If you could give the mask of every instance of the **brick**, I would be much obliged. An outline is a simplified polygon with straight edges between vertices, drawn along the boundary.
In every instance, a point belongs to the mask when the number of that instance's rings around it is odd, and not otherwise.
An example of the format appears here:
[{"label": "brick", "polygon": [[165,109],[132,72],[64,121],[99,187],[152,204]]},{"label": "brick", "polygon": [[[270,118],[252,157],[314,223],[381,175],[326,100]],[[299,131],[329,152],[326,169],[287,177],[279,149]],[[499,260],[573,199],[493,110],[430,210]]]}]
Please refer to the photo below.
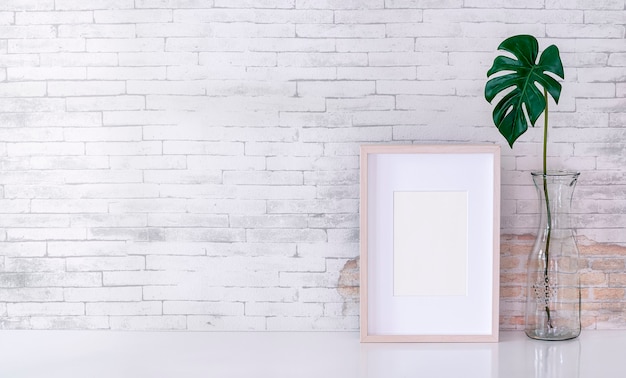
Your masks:
[{"label": "brick", "polygon": [[345,66],[349,67],[356,66],[367,66],[368,59],[367,54],[363,53],[303,53],[290,52],[286,53],[278,53],[278,66],[294,67],[325,67],[329,66],[334,67],[336,66],[341,67]]},{"label": "brick", "polygon": [[[75,97],[66,99],[68,111],[87,111],[110,110],[140,110],[145,108],[145,99],[141,96],[96,96],[92,97]],[[86,132],[94,132],[94,130],[89,130]]]},{"label": "brick", "polygon": [[256,216],[244,215],[229,216],[232,227],[243,228],[305,228],[307,227],[307,221],[305,217],[301,216],[266,215],[258,215]]},{"label": "brick", "polygon": [[152,172],[145,172],[144,182],[155,183],[168,183],[172,184],[176,183],[185,184],[218,184],[222,182],[222,172],[217,170],[212,171],[196,170],[187,170],[183,171],[177,170],[168,171],[162,170],[157,170]]},{"label": "brick", "polygon": [[153,316],[148,315],[144,316],[111,316],[110,319],[111,329],[114,330],[185,330],[187,327],[187,321],[185,316]]},{"label": "brick", "polygon": [[378,67],[385,66],[397,67],[398,66],[421,66],[440,65],[447,64],[448,60],[448,54],[441,52],[436,52],[432,50],[419,52],[374,52],[369,54],[369,65]]},{"label": "brick", "polygon": [[198,280],[197,273],[193,272],[183,271],[150,270],[132,271],[117,271],[113,270],[103,272],[103,286],[128,286],[171,285],[175,285],[193,280]]},{"label": "brick", "polygon": [[352,39],[344,38],[336,40],[336,50],[339,52],[396,52],[409,51],[413,50],[414,42],[412,38],[393,38],[389,29],[393,25],[387,25],[387,37],[383,39],[379,38],[373,38],[369,39],[363,38],[356,38]]},{"label": "brick", "polygon": [[[38,65],[40,60],[38,54],[28,53],[30,54],[6,54],[0,55],[0,63],[4,67],[17,67],[34,66]],[[6,79],[6,73],[4,69],[2,72],[2,77]],[[3,51],[6,51],[6,45],[5,43]]]},{"label": "brick", "polygon": [[381,9],[379,10],[339,10],[335,11],[335,23],[340,24],[346,23],[349,24],[376,24],[383,23],[388,24],[397,23],[418,22],[422,22],[422,11],[417,9]]},{"label": "brick", "polygon": [[282,229],[269,229],[265,230],[257,229],[250,229],[252,230],[247,230],[246,235],[248,241],[255,242],[273,241],[280,242],[312,242],[327,241],[327,235],[325,231],[321,230],[302,230],[292,229],[288,230]]},{"label": "brick", "polygon": [[547,0],[545,6],[548,9],[595,9],[602,10],[606,9],[623,10],[623,3],[619,0],[600,0],[602,1],[584,0],[569,1],[559,0]]},{"label": "brick", "polygon": [[[612,24],[624,24],[626,20],[626,12],[617,12],[614,10],[590,10],[585,12],[585,22],[592,24],[603,24],[607,23]],[[597,3],[602,4],[602,1]]]},{"label": "brick", "polygon": [[64,38],[131,38],[135,37],[135,25],[102,25],[87,23],[88,24],[70,25],[60,25],[58,28],[58,36]]},{"label": "brick", "polygon": [[55,27],[42,25],[43,26],[6,26],[0,25],[0,32],[5,38],[10,39],[33,39],[54,38],[56,35],[54,28]]},{"label": "brick", "polygon": [[[248,46],[250,51],[261,52],[332,52],[336,50],[335,46],[340,46],[340,41],[335,41],[331,39],[321,38],[308,38],[304,39],[300,38],[267,38],[259,38],[254,45]],[[363,39],[363,41],[371,41],[371,39]],[[365,49],[359,50],[360,51],[368,51]]]},{"label": "brick", "polygon": [[18,83],[4,83],[0,84],[0,97],[40,97],[46,95],[46,84],[37,82],[22,82]]},{"label": "brick", "polygon": [[126,9],[133,8],[134,4],[133,0],[55,0],[55,8],[58,10],[79,10],[86,9],[84,10],[103,9]]},{"label": "brick", "polygon": [[176,155],[180,154],[191,155],[225,155],[229,156],[234,155],[243,155],[244,151],[244,143],[214,142],[177,141],[163,141],[163,154],[171,154]]},{"label": "brick", "polygon": [[239,242],[245,240],[245,234],[243,230],[226,228],[202,228],[198,227],[186,228],[179,228],[151,229],[150,240],[161,241],[200,241],[229,242]]},{"label": "brick", "polygon": [[0,244],[0,255],[7,257],[43,257],[46,253],[46,242],[14,242],[12,243],[4,243]]},{"label": "brick", "polygon": [[[98,67],[117,66],[117,54],[113,53],[46,53],[40,54],[41,58],[41,66],[50,66],[51,68],[58,67]],[[54,77],[46,77],[50,79],[54,79]]]},{"label": "brick", "polygon": [[364,81],[360,82],[356,81],[330,81],[328,82],[307,82],[299,83],[298,88],[298,94],[305,96],[343,97],[358,97],[375,93],[375,84],[370,81]]},{"label": "brick", "polygon": [[12,228],[7,231],[7,241],[44,241],[51,240],[49,241],[58,240],[84,240],[86,236],[84,229],[70,228],[56,228],[52,229],[42,228]]},{"label": "brick", "polygon": [[499,0],[493,0],[483,1],[475,0],[465,1],[465,7],[472,8],[540,8],[544,8],[544,1],[534,0],[521,3],[513,0],[507,0],[503,1]]},{"label": "brick", "polygon": [[50,10],[54,9],[55,5],[54,0],[7,0],[2,2],[0,6],[0,11],[31,11],[46,10]]},{"label": "brick", "polygon": [[546,25],[546,36],[553,38],[561,38],[576,35],[584,36],[586,38],[623,38],[625,30],[624,26],[616,25],[594,25],[582,24],[580,25]]},{"label": "brick", "polygon": [[104,316],[37,316],[29,318],[29,328],[37,330],[79,330],[83,329],[92,330],[98,330],[109,329],[109,318]]},{"label": "brick", "polygon": [[603,273],[599,272],[582,272],[580,275],[581,282],[581,286],[585,286],[589,287],[590,286],[594,287],[601,286],[606,286],[607,282],[607,275]]},{"label": "brick", "polygon": [[126,214],[119,216],[120,215],[104,214],[79,214],[71,216],[70,222],[73,226],[80,227],[99,227],[103,228],[112,227],[139,227],[146,226],[147,222],[145,216],[141,214]]},{"label": "brick", "polygon": [[385,6],[389,8],[457,8],[462,7],[464,2],[460,0],[385,0]]},{"label": "brick", "polygon": [[121,81],[80,81],[70,82],[72,81],[55,82],[49,81],[47,84],[47,91],[49,96],[84,96],[121,95],[126,93],[126,84]]},{"label": "brick", "polygon": [[238,316],[206,315],[192,315],[187,316],[188,330],[197,331],[225,330],[232,331],[259,331],[266,330],[266,317],[260,317]]},{"label": "brick", "polygon": [[165,51],[179,51],[194,52],[201,51],[238,52],[243,52],[249,50],[249,43],[246,39],[240,38],[222,38],[218,39],[210,38],[182,38],[172,37],[167,39]]},{"label": "brick", "polygon": [[195,155],[187,157],[187,167],[190,169],[212,169],[235,170],[263,170],[266,166],[266,162],[265,158],[261,157],[239,156],[241,157],[223,156],[208,156]]},{"label": "brick", "polygon": [[[28,12],[20,12],[15,14],[15,24],[34,25],[41,24],[43,25],[48,24],[52,25],[63,24],[87,24],[91,23],[93,19],[93,15],[91,11],[60,12],[54,11],[40,12],[42,11],[30,11]],[[59,37],[68,37],[60,34]]]},{"label": "brick", "polygon": [[296,36],[303,38],[335,38],[339,37],[362,38],[383,38],[385,35],[385,25],[380,24],[362,25],[340,24],[305,24],[296,26]]},{"label": "brick", "polygon": [[38,39],[33,38],[31,39],[26,39],[8,40],[8,51],[11,53],[47,53],[70,52],[76,52],[85,51],[85,41],[78,38]]},{"label": "brick", "polygon": [[132,23],[155,22],[172,22],[172,11],[164,9],[152,9],[148,10],[140,9],[122,9],[118,10],[94,10],[94,19],[96,23],[114,24],[115,23]]},{"label": "brick", "polygon": [[45,80],[67,80],[86,79],[86,69],[78,67],[9,67],[7,70],[7,76],[10,81]]},{"label": "brick", "polygon": [[143,80],[126,81],[127,94],[170,94],[193,95],[201,95],[205,93],[206,84],[201,82],[193,81],[165,81]]},{"label": "brick", "polygon": [[348,111],[371,110],[392,110],[395,105],[395,99],[391,96],[368,96],[363,98],[331,99],[326,100],[329,111]]},{"label": "brick", "polygon": [[135,66],[166,66],[177,65],[192,64],[196,63],[198,59],[196,53],[185,53],[161,52],[157,53],[149,52],[127,52],[118,54],[119,64],[122,66],[126,66],[130,67]]},{"label": "brick", "polygon": [[244,315],[244,303],[222,302],[210,302],[188,301],[165,301],[163,304],[163,314],[182,315],[207,315],[209,314],[213,316],[240,316]]},{"label": "brick", "polygon": [[296,83],[278,83],[266,82],[244,81],[234,82],[236,81],[230,81],[228,82],[213,82],[208,85],[205,91],[210,96],[236,96],[246,92],[249,96],[296,96],[298,93]]},{"label": "brick", "polygon": [[86,273],[52,272],[46,272],[42,273],[38,272],[27,272],[25,273],[10,273],[9,276],[13,276],[13,279],[21,282],[26,287],[40,287],[44,288],[49,287],[98,287],[102,286],[102,277],[100,273]]},{"label": "brick", "polygon": [[[415,70],[411,67],[356,67],[346,68],[340,67],[337,71],[337,78],[340,80],[364,80],[371,79],[404,80],[408,80],[415,79]],[[358,92],[354,94],[357,95]]]},{"label": "brick", "polygon": [[623,300],[625,295],[626,289],[616,288],[592,288],[594,300],[606,301],[610,301]]},{"label": "brick", "polygon": [[311,273],[303,272],[280,272],[280,285],[288,287],[313,287],[332,288],[336,287],[339,276],[339,272],[315,272]]},{"label": "brick", "polygon": [[263,303],[254,302],[250,303],[245,303],[245,312],[247,316],[304,316],[308,317],[315,316],[321,316],[323,313],[323,305],[316,303]]},{"label": "brick", "polygon": [[[352,118],[344,112],[332,111],[324,113],[295,112],[280,113],[280,126],[316,127],[321,124],[327,127],[343,127],[351,124]],[[265,144],[261,143],[257,144],[248,143],[249,148],[254,146],[255,150],[266,151],[270,155],[314,156],[320,155],[322,152],[314,152],[322,150],[323,145],[310,143],[302,144]]]},{"label": "brick", "polygon": [[302,9],[377,9],[385,8],[385,0],[296,0],[296,7]]},{"label": "brick", "polygon": [[223,180],[225,185],[301,185],[303,182],[303,177],[301,172],[279,172],[257,171],[227,171],[223,173]]},{"label": "brick", "polygon": [[325,108],[324,99],[320,97],[285,97],[281,96],[263,97],[247,97],[241,96],[219,97],[181,96],[169,96],[151,95],[146,97],[146,108],[150,110],[161,110],[165,109],[184,110],[199,110],[211,107],[232,111],[238,109],[243,105],[249,110],[255,110],[266,111],[271,109],[278,110],[322,111]]},{"label": "brick", "polygon": [[174,11],[174,22],[184,22],[188,23],[203,22],[248,22],[264,24],[267,23],[277,24],[292,23],[300,24],[309,23],[313,24],[333,22],[333,12],[328,10],[295,10],[279,9],[275,10],[253,9],[206,9],[190,10],[183,9]]},{"label": "brick", "polygon": [[266,200],[253,200],[231,199],[204,199],[201,201],[197,200],[188,202],[188,206],[184,209],[190,212],[213,213],[247,214],[252,215],[266,213]]},{"label": "brick", "polygon": [[152,141],[142,142],[130,142],[126,141],[114,142],[109,141],[105,142],[94,142],[85,143],[85,153],[88,155],[130,155],[134,156],[141,155],[161,155],[163,147],[162,147],[161,143]]},{"label": "brick", "polygon": [[109,168],[108,160],[104,157],[98,156],[90,157],[82,156],[84,157],[64,156],[59,157],[53,156],[39,157],[35,156],[30,158],[30,167],[34,169],[48,169],[52,170],[57,169],[69,169],[73,170],[78,169],[88,169]]},{"label": "brick", "polygon": [[335,170],[339,167],[347,169],[353,169],[358,167],[358,159],[355,157],[267,157],[267,167],[271,170],[295,170],[316,171]]},{"label": "brick", "polygon": [[312,322],[308,319],[297,317],[271,317],[267,319],[267,329],[271,331],[287,331],[299,329],[314,330],[328,330],[333,329],[354,330],[358,329],[359,323],[358,316],[352,316],[350,317],[333,318],[331,317],[323,317],[315,318]]},{"label": "brick", "polygon": [[81,303],[11,303],[7,305],[7,310],[8,316],[68,316],[85,315],[85,306]]},{"label": "brick", "polygon": [[616,82],[623,81],[626,76],[626,67],[603,67],[602,69],[594,68],[580,68],[578,73],[580,82],[586,83],[609,82]]},{"label": "brick", "polygon": [[499,22],[503,19],[509,20],[510,23],[522,23],[526,20],[532,19],[541,22],[562,24],[569,23],[583,23],[583,10],[555,10],[533,9],[513,9],[509,10],[491,9],[473,9],[448,9],[444,10],[434,9],[428,9],[423,11],[423,22]]},{"label": "brick", "polygon": [[204,214],[158,214],[152,215],[152,214],[148,216],[148,226],[161,227],[212,227],[225,228],[229,226],[229,221],[228,217],[224,215]]},{"label": "brick", "polygon": [[[0,205],[3,209],[3,213],[25,213],[29,211],[29,200],[15,199],[0,199]],[[4,190],[2,190],[2,194],[4,194]]]},{"label": "brick", "polygon": [[163,38],[98,38],[96,39],[88,39],[86,42],[86,51],[91,52],[142,52],[163,51],[165,43]]},{"label": "brick", "polygon": [[125,255],[126,249],[126,245],[124,242],[114,241],[82,241],[78,242],[74,241],[51,241],[47,243],[47,248],[49,256],[59,257],[74,256],[120,256]]},{"label": "brick", "polygon": [[88,272],[89,271],[134,270],[135,271],[144,269],[145,265],[144,258],[139,256],[134,256],[130,257],[72,257],[66,258],[66,268],[67,272],[76,271],[80,272],[84,271]]},{"label": "brick", "polygon": [[211,23],[211,34],[219,38],[244,37],[265,38],[263,37],[271,38],[296,37],[296,31],[299,26],[295,26],[291,24],[274,24],[238,23]]},{"label": "brick", "polygon": [[14,13],[12,12],[6,12],[0,11],[0,24],[3,25],[9,25],[14,24],[14,18],[15,20]]},{"label": "brick", "polygon": [[0,288],[0,297],[2,297],[4,301],[9,302],[59,302],[64,300],[63,294],[63,289],[59,288],[12,288],[6,289]]},{"label": "brick", "polygon": [[306,129],[302,130],[301,135],[302,140],[306,142],[329,142],[348,141],[357,142],[380,141],[386,141],[391,140],[391,128],[385,127],[369,127],[365,129],[321,129]]},{"label": "brick", "polygon": [[[94,128],[78,129],[72,130],[72,133],[67,133],[64,138],[69,141],[136,141],[141,140],[141,129],[138,127],[126,127],[112,128],[104,127],[99,129]],[[119,99],[103,101],[96,105],[93,100],[88,100],[84,102],[72,102],[72,108],[81,109],[87,108],[90,110],[98,110],[94,109],[101,106],[106,107],[113,106],[118,103],[124,101],[124,97]],[[134,105],[127,105],[131,107]]]},{"label": "brick", "polygon": [[269,2],[260,2],[253,0],[215,0],[215,7],[226,8],[230,7],[235,8],[264,8],[289,9],[294,8],[294,0],[277,0]]},{"label": "brick", "polygon": [[127,79],[140,80],[161,80],[166,78],[166,71],[165,67],[89,67],[87,70],[87,78],[91,80],[123,80]]},{"label": "brick", "polygon": [[3,216],[0,222],[0,227],[10,227],[13,225],[27,225],[31,227],[64,227],[69,226],[69,218],[65,215],[30,214],[8,214]]},{"label": "brick", "polygon": [[161,302],[145,301],[140,302],[106,302],[86,303],[85,310],[86,315],[93,316],[125,316],[136,315],[134,316],[143,315],[162,315],[162,306]]},{"label": "brick", "polygon": [[142,300],[142,291],[141,287],[107,287],[105,288],[67,288],[63,289],[63,294],[66,302],[136,302]]},{"label": "brick", "polygon": [[358,207],[358,201],[354,200],[340,200],[336,201],[326,200],[317,200],[319,201],[304,200],[274,201],[270,200],[267,204],[268,208],[268,213],[283,213],[287,214],[292,213],[311,213],[315,214],[322,213],[349,213],[356,210]]}]

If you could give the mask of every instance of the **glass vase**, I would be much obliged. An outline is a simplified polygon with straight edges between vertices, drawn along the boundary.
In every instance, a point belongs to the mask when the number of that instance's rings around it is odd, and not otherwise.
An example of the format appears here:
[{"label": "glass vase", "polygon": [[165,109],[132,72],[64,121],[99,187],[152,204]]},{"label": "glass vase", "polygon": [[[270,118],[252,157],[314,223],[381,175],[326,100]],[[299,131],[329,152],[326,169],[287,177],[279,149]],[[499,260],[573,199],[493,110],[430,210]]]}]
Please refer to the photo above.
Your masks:
[{"label": "glass vase", "polygon": [[581,332],[580,313],[580,301],[579,255],[571,220],[571,206],[573,193],[579,174],[575,172],[558,171],[545,173],[533,171],[532,176],[539,198],[540,220],[535,243],[528,259],[527,276],[527,293],[525,323],[525,332],[530,338],[544,340],[564,340],[576,338]]}]

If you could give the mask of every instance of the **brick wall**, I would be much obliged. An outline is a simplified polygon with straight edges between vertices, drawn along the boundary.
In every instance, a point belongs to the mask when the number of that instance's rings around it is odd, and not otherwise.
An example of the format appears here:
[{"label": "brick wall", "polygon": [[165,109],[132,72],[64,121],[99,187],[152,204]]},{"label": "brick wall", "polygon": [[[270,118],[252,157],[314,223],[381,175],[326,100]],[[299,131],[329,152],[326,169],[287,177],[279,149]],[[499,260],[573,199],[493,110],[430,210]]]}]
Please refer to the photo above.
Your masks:
[{"label": "brick wall", "polygon": [[540,168],[541,128],[528,131],[511,151],[490,121],[491,106],[481,97],[487,72],[500,40],[517,33],[537,35],[542,49],[552,42],[560,47],[567,73],[560,105],[552,113],[550,157],[553,168],[577,169],[582,172],[575,196],[583,265],[585,327],[592,328],[624,328],[626,240],[626,131],[626,15],[624,0],[123,0],[2,0],[0,10],[0,328],[41,329],[293,330],[353,330],[358,328],[358,146],[364,143],[492,142],[503,144],[502,228],[502,329],[519,328],[522,312],[525,259],[534,233],[535,192],[528,171]]}]

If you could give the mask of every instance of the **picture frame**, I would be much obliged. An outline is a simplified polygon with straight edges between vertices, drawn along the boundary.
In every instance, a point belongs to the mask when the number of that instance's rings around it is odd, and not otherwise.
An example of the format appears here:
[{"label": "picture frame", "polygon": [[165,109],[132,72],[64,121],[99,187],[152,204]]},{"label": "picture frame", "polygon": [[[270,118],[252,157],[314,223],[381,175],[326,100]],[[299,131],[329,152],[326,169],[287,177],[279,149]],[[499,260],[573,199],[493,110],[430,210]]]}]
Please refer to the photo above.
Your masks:
[{"label": "picture frame", "polygon": [[360,151],[360,300],[360,336],[362,342],[497,342],[499,330],[500,156],[500,145],[439,144],[435,145],[362,145]]}]

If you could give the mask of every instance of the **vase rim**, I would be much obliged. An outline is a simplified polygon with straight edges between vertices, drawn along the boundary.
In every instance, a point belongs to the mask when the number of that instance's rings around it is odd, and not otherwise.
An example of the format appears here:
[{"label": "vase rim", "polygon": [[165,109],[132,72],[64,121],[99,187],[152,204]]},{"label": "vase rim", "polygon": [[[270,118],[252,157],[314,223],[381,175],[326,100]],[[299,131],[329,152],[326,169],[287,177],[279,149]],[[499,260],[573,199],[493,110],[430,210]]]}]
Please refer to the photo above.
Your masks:
[{"label": "vase rim", "polygon": [[581,173],[577,171],[559,170],[554,170],[550,171],[550,170],[545,173],[542,171],[532,171],[531,174],[533,176],[540,176],[564,177],[569,176],[574,177],[578,177]]}]

